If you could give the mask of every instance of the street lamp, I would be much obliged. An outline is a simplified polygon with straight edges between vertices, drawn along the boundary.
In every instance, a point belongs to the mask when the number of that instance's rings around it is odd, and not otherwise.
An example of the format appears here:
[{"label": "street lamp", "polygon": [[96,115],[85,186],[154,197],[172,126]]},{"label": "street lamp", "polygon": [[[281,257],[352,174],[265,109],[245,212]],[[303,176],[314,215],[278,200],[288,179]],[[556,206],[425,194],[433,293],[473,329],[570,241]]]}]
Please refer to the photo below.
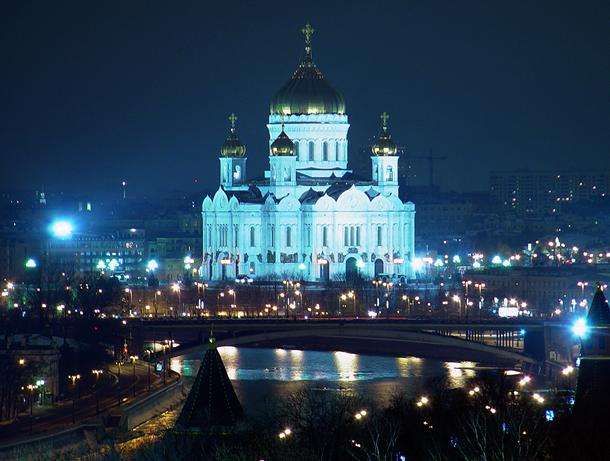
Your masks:
[{"label": "street lamp", "polygon": [[98,381],[101,374],[103,374],[103,370],[99,369],[93,369],[91,374],[95,375],[95,385],[96,405],[96,414],[98,414],[98,416],[100,412],[99,403],[99,392]]},{"label": "street lamp", "polygon": [[[68,378],[72,382],[72,386],[76,388],[76,390],[78,393],[78,397],[80,400],[80,387],[79,383],[81,378],[81,374],[76,374],[72,375],[69,375]],[[76,392],[73,392],[72,407],[72,422],[74,425],[75,421],[76,401]]]},{"label": "street lamp", "polygon": [[136,395],[136,363],[139,358],[137,355],[131,355],[129,358],[133,365],[133,397],[137,396]]},{"label": "street lamp", "polygon": [[578,285],[581,289],[582,294],[584,297],[584,293],[585,287],[586,287],[590,284],[587,282],[586,282],[581,281],[577,282],[577,287]]},{"label": "street lamp", "polygon": [[29,269],[33,269],[37,267],[37,263],[35,259],[29,257],[25,263],[25,267]]},{"label": "street lamp", "polygon": [[178,299],[178,310],[182,311],[181,298],[181,288],[179,284],[180,283],[173,283],[171,286],[172,291],[175,293],[177,293]]},{"label": "street lamp", "polygon": [[146,267],[147,272],[153,272],[158,269],[159,265],[157,261],[153,259],[152,259],[148,261]]},{"label": "street lamp", "polygon": [[[235,310],[237,308],[236,301],[236,290],[232,289],[229,289],[227,293],[233,296],[233,304],[231,305],[232,309],[234,306]],[[231,311],[230,309],[229,317],[231,317]]]},{"label": "street lamp", "polygon": [[50,225],[50,230],[53,236],[59,239],[68,239],[72,237],[74,229],[71,222],[63,219],[55,221]]}]

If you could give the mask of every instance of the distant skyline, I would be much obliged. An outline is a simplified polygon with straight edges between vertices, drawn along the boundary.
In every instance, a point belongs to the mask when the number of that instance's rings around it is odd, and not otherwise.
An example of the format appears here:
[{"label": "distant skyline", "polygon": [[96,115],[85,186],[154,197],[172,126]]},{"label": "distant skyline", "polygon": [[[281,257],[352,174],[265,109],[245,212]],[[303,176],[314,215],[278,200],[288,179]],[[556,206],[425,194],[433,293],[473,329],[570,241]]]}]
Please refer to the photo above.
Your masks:
[{"label": "distant skyline", "polygon": [[[0,49],[3,65],[0,99],[3,117],[0,126],[0,189],[39,189],[98,192],[120,191],[123,178],[138,196],[160,189],[210,190],[218,186],[218,153],[227,133],[227,115],[237,113],[239,136],[248,148],[248,176],[261,176],[268,163],[267,108],[274,93],[288,80],[302,55],[303,43],[299,29],[309,20],[316,30],[313,40],[313,58],[332,85],[344,94],[350,121],[350,163],[370,168],[369,158],[359,158],[362,146],[379,131],[379,113],[388,111],[393,138],[407,149],[400,166],[406,167],[409,155],[439,154],[449,158],[437,167],[436,182],[445,188],[460,191],[487,190],[489,171],[521,168],[540,169],[610,169],[609,86],[608,44],[610,38],[608,2],[589,1],[579,5],[568,1],[519,3],[469,2],[311,2],[289,5],[284,2],[76,2],[20,2],[5,6],[0,23]],[[426,164],[415,163],[426,183]]]}]

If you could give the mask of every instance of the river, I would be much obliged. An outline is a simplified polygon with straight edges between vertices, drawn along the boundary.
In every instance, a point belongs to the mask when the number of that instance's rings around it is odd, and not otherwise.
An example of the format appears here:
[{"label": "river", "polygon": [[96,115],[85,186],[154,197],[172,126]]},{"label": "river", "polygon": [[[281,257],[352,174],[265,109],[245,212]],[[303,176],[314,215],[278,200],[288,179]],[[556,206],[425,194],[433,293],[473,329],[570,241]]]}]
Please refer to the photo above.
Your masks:
[{"label": "river", "polygon": [[[381,356],[334,351],[329,352],[288,349],[254,348],[225,346],[218,349],[226,368],[227,372],[246,411],[253,410],[273,398],[284,396],[306,386],[312,386],[323,391],[334,392],[354,391],[374,403],[384,405],[398,391],[412,397],[425,392],[432,380],[445,379],[449,387],[461,387],[478,373],[478,364],[470,361],[448,362],[435,359],[406,356],[402,357]],[[202,352],[176,357],[171,360],[171,368],[184,376],[186,382],[192,381],[198,372]]]}]

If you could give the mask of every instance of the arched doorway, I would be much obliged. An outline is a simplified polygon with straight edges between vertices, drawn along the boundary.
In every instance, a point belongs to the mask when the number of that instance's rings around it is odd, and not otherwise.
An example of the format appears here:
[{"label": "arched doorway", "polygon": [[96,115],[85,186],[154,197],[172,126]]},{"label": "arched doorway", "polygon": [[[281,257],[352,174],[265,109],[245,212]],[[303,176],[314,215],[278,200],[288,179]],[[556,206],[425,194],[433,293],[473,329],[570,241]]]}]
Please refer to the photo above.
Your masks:
[{"label": "arched doorway", "polygon": [[374,271],[375,277],[379,276],[379,275],[384,273],[384,264],[382,259],[377,259],[374,264]]},{"label": "arched doorway", "polygon": [[357,259],[353,257],[348,257],[345,263],[346,275],[346,280],[349,284],[350,283],[354,282],[357,278],[358,274]]},{"label": "arched doorway", "polygon": [[320,280],[323,282],[328,282],[329,280],[329,266],[328,262],[324,264],[320,264]]}]

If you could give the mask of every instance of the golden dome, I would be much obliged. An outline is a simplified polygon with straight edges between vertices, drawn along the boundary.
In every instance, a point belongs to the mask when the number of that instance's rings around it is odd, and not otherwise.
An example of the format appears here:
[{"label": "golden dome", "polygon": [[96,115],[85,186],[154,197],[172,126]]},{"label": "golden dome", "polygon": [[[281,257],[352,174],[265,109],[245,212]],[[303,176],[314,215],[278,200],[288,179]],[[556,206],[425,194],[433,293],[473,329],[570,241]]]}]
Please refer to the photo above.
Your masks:
[{"label": "golden dome", "polygon": [[270,108],[270,114],[287,115],[320,114],[345,114],[345,101],[342,95],[328,83],[313,61],[311,47],[311,37],[314,31],[309,23],[301,30],[305,37],[305,56],[296,69],[292,77],[274,96],[271,101]]},{"label": "golden dome", "polygon": [[295,156],[295,147],[293,142],[287,135],[284,130],[284,126],[282,123],[282,130],[280,134],[272,143],[270,147],[270,156]]},{"label": "golden dome", "polygon": [[389,118],[388,114],[384,112],[381,114],[381,118],[382,122],[381,131],[376,141],[373,145],[371,149],[373,155],[378,156],[393,156],[397,155],[398,150],[397,146],[391,138],[391,134],[389,133],[388,128],[387,122]]},{"label": "golden dome", "polygon": [[229,134],[221,147],[221,156],[224,157],[233,158],[244,157],[246,153],[246,148],[244,144],[240,142],[236,132],[235,123],[238,120],[234,113],[229,116],[230,125]]}]

